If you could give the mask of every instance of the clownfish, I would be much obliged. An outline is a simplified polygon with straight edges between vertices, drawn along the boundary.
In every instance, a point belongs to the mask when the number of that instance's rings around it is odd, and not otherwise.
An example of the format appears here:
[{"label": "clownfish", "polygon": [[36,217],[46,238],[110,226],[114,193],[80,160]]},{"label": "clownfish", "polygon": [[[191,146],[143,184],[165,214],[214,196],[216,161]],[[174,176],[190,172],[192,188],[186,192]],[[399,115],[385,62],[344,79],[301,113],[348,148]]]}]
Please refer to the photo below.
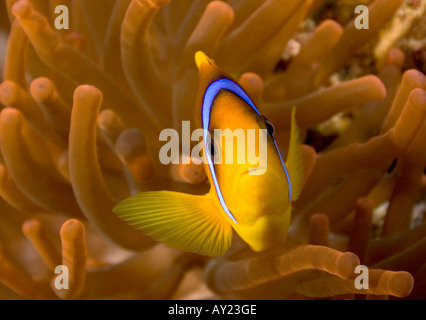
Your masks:
[{"label": "clownfish", "polygon": [[[293,107],[289,148],[285,163],[280,153],[275,138],[275,130],[271,122],[263,116],[248,95],[237,82],[220,70],[218,66],[202,52],[198,51],[195,55],[195,61],[199,71],[199,84],[195,102],[195,123],[198,128],[204,129],[203,146],[204,167],[210,184],[210,191],[204,195],[194,195],[170,191],[142,192],[121,201],[113,210],[119,217],[155,240],[161,242],[170,247],[209,256],[219,256],[224,254],[231,245],[233,230],[255,251],[264,251],[285,243],[290,222],[292,202],[296,200],[302,188],[303,174],[303,165],[300,148],[300,136],[295,120],[295,111]],[[209,132],[224,128],[248,130],[257,128],[260,132],[256,137],[256,143],[260,141],[262,132],[267,134],[265,155],[266,165],[262,174],[250,174],[259,169],[250,163],[219,163],[213,161],[215,151],[224,147],[205,135]]]}]

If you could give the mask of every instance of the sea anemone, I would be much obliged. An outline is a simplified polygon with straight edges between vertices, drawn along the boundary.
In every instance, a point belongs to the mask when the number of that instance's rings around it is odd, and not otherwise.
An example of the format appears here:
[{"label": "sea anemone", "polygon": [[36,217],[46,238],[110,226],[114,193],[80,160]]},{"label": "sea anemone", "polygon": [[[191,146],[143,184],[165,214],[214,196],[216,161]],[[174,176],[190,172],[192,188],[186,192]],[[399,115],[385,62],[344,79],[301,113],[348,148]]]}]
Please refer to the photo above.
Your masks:
[{"label": "sea anemone", "polygon": [[[285,299],[340,298],[351,299],[426,298],[426,224],[423,219],[426,157],[426,79],[424,73],[425,1],[381,0],[368,1],[280,0],[177,1],[163,0],[7,0],[0,10],[0,39],[7,38],[7,45],[1,47],[0,130],[0,299]],[[255,253],[236,237],[225,256],[210,258],[169,248],[133,229],[113,214],[112,209],[119,201],[137,192],[163,189],[199,194],[209,189],[203,167],[194,163],[164,166],[158,159],[160,130],[167,128],[181,129],[182,121],[193,121],[194,99],[198,76],[193,54],[199,50],[206,52],[222,69],[236,78],[276,127],[279,148],[287,150],[291,108],[296,105],[297,121],[304,135],[303,156],[306,175],[302,194],[295,204],[286,245],[263,253]],[[358,30],[355,25],[354,7],[360,4],[369,6],[369,29]],[[57,5],[65,5],[70,11],[69,29],[56,29]],[[369,288],[355,286],[359,264],[369,268]],[[60,265],[69,269],[69,289],[64,290],[55,285]]]}]

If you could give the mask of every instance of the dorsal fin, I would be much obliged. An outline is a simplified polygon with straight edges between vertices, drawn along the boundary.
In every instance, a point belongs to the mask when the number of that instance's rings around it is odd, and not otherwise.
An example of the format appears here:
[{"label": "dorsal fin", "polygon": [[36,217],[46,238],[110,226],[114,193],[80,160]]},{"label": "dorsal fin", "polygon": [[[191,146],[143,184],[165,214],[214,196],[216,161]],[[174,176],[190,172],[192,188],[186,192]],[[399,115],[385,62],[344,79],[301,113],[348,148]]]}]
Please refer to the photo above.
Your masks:
[{"label": "dorsal fin", "polygon": [[293,107],[291,115],[291,127],[290,140],[289,147],[285,164],[288,170],[291,182],[292,192],[291,201],[296,201],[302,189],[304,172],[302,153],[301,144],[302,144],[300,131],[297,125],[295,117],[296,107]]}]

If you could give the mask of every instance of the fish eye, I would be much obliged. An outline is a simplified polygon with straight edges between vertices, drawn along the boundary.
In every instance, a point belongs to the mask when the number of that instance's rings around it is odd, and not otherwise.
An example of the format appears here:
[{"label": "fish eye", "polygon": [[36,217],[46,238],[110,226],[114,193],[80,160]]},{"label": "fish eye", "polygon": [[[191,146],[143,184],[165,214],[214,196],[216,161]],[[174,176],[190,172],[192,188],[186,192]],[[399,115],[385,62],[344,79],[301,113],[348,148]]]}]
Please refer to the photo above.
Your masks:
[{"label": "fish eye", "polygon": [[265,117],[265,120],[266,128],[268,132],[272,139],[275,139],[275,128],[273,124],[267,119]]},{"label": "fish eye", "polygon": [[270,137],[274,140],[275,138],[275,128],[274,126],[265,116],[261,115],[257,115],[257,121],[259,125],[262,129],[266,129]]}]

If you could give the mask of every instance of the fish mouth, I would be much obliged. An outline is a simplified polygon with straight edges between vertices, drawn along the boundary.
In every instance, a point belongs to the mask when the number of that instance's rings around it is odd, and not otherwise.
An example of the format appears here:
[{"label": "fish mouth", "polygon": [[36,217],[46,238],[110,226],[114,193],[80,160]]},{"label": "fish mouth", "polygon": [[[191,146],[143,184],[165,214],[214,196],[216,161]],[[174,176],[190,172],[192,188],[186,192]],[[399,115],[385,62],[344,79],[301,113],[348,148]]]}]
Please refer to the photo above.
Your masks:
[{"label": "fish mouth", "polygon": [[[266,173],[266,166],[262,166],[260,167],[256,167],[244,168],[243,170],[239,170],[239,171],[235,176],[239,178],[242,178],[248,176],[253,177],[257,176],[261,176]],[[262,171],[264,172],[261,172]],[[256,173],[257,172],[259,173]]]},{"label": "fish mouth", "polygon": [[[240,185],[240,183],[246,183],[240,181],[253,181],[253,180],[256,176],[258,179],[263,176],[266,172],[266,166],[260,166],[258,167],[248,167],[240,168],[234,172],[232,176],[232,180],[234,181],[233,185],[238,186],[236,185]],[[264,170],[264,172],[258,172],[262,170]],[[256,172],[262,173],[260,174],[256,174]]]},{"label": "fish mouth", "polygon": [[[266,171],[267,167],[265,166],[258,166],[260,167],[253,168],[249,168],[246,173],[247,174],[252,176],[253,175],[262,175],[266,173]],[[264,171],[262,173],[258,172],[260,171]]]}]

